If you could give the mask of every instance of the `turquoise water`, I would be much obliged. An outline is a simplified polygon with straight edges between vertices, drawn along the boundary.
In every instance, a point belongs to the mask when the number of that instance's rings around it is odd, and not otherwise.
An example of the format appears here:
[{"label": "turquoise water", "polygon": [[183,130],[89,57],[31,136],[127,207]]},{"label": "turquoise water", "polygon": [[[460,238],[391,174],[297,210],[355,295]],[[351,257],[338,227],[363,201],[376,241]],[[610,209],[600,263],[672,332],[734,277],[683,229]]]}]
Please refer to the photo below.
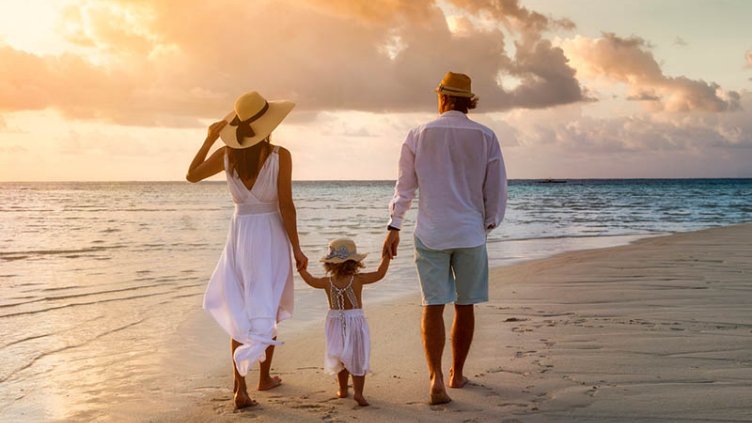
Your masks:
[{"label": "turquoise water", "polygon": [[[232,207],[224,182],[184,183],[0,183],[0,418],[4,421],[70,418],[93,404],[140,399],[142,394],[156,399],[163,393],[156,388],[164,376],[164,357],[154,353],[165,349],[163,334],[176,332],[200,306],[204,286],[223,248]],[[489,235],[489,255],[493,265],[502,265],[578,249],[614,246],[642,237],[752,221],[752,179],[725,180],[584,180],[555,184],[526,181],[511,181],[508,214],[501,228]],[[366,265],[376,266],[388,218],[387,209],[394,182],[297,182],[294,187],[301,239],[313,273],[320,272],[317,261],[329,239],[346,236],[355,239],[361,250],[371,253]],[[417,290],[412,263],[412,229],[416,212],[408,213],[401,250],[386,279],[365,292],[364,302],[382,301]],[[288,324],[289,329],[322,318],[325,299],[296,279],[296,318]],[[141,395],[126,387],[135,384],[143,388]]]}]

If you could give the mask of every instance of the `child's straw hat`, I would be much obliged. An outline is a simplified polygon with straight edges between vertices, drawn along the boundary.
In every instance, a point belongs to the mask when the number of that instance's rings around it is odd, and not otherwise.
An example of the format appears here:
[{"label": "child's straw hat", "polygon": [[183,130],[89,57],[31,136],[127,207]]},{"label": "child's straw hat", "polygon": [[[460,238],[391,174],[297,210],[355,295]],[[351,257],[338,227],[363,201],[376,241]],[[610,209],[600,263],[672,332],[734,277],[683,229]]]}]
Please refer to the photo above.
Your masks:
[{"label": "child's straw hat", "polygon": [[358,254],[356,246],[353,240],[342,238],[344,239],[337,239],[330,242],[328,246],[328,254],[320,259],[321,262],[338,264],[351,260],[358,262],[363,260],[367,254]]}]

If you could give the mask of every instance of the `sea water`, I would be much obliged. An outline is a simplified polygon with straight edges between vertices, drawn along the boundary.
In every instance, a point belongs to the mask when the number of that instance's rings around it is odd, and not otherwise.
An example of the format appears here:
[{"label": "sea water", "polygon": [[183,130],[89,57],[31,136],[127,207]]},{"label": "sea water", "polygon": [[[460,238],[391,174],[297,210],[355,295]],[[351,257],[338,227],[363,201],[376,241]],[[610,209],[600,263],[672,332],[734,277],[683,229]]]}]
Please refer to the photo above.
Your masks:
[{"label": "sea water", "polygon": [[[0,421],[84,420],[103,419],[105,409],[112,404],[161,399],[174,394],[165,382],[166,368],[175,368],[174,351],[184,349],[186,357],[200,353],[205,340],[174,337],[199,314],[203,290],[223,247],[233,208],[224,182],[205,182],[193,185],[179,182],[69,183],[0,183]],[[554,184],[537,181],[511,181],[507,214],[502,226],[488,236],[489,257],[493,267],[574,250],[620,245],[642,237],[752,221],[752,179],[710,180],[580,180]],[[361,251],[371,253],[365,262],[371,270],[378,264],[394,182],[335,181],[294,183],[300,239],[312,273],[322,274],[318,259],[325,251],[328,240],[341,237],[353,237]],[[399,254],[385,280],[365,291],[365,305],[418,291],[412,260],[412,230],[415,222],[417,199],[403,227]],[[282,325],[282,333],[321,319],[326,307],[324,297],[295,277],[296,310],[295,319]]]}]

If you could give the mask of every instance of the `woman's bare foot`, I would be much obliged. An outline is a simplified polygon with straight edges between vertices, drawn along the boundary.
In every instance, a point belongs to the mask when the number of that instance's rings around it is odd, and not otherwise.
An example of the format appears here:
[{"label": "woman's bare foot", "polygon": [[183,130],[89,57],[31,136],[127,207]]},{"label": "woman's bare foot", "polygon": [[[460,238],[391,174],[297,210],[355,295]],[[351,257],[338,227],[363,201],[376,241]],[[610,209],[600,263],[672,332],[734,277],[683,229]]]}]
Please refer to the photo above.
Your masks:
[{"label": "woman's bare foot", "polygon": [[451,388],[458,389],[462,388],[469,382],[468,378],[461,375],[455,375],[453,369],[450,369],[449,386]]},{"label": "woman's bare foot", "polygon": [[259,391],[265,391],[273,389],[281,385],[282,381],[280,377],[274,376],[266,379],[260,380],[257,389]]},{"label": "woman's bare foot", "polygon": [[234,401],[236,409],[241,409],[251,407],[258,405],[256,401],[250,398],[247,393],[248,392],[241,391],[234,393]]},{"label": "woman's bare foot", "polygon": [[368,406],[370,405],[367,400],[366,400],[362,394],[354,394],[354,395],[353,399],[357,402],[359,406]]}]

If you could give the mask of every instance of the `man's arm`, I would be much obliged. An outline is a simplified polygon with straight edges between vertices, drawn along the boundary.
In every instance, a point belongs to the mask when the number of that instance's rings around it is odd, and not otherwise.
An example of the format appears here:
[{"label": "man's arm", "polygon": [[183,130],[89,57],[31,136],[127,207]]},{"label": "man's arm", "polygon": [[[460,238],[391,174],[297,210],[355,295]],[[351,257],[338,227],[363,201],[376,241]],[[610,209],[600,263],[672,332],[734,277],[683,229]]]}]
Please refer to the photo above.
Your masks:
[{"label": "man's arm", "polygon": [[483,188],[485,213],[485,225],[487,232],[497,227],[504,218],[508,193],[506,172],[502,154],[498,141],[494,135],[491,144],[489,158],[486,169],[486,174]]},{"label": "man's arm", "polygon": [[403,219],[405,214],[409,209],[418,187],[417,176],[415,172],[415,157],[412,144],[413,133],[410,132],[402,146],[399,162],[399,172],[397,181],[395,186],[394,195],[389,204],[390,220],[388,225],[396,229],[401,229]]},{"label": "man's arm", "polygon": [[415,172],[415,157],[413,147],[413,133],[411,130],[402,146],[399,162],[399,172],[393,197],[389,204],[390,218],[388,225],[388,231],[381,254],[393,258],[397,255],[397,250],[399,242],[399,233],[405,213],[409,210],[413,199],[418,188],[417,176]]}]

